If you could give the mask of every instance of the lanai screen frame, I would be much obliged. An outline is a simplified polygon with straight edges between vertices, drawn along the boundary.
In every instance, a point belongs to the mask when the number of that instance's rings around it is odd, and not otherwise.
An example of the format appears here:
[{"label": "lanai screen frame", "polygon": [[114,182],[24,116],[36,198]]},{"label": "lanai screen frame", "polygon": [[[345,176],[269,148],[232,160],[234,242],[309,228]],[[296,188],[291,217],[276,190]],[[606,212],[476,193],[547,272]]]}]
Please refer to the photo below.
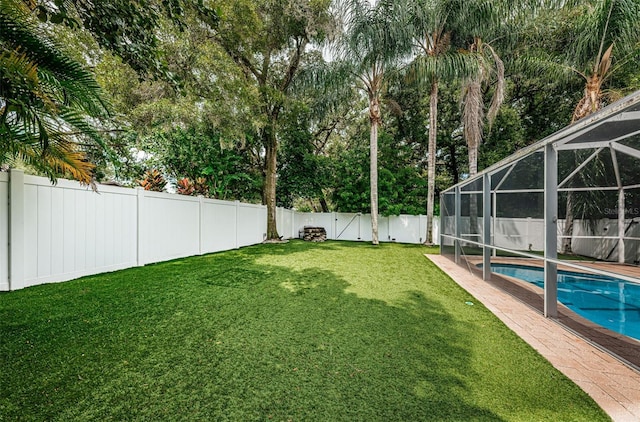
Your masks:
[{"label": "lanai screen frame", "polygon": [[[617,185],[603,189],[618,191],[617,215],[617,236],[619,244],[618,261],[625,262],[625,240],[640,240],[625,236],[625,190],[640,188],[640,184],[625,186],[621,178],[618,163],[618,155],[623,154],[640,160],[640,150],[620,143],[640,133],[640,90],[591,115],[523,149],[470,178],[442,192],[440,199],[442,216],[454,217],[453,233],[448,233],[442,217],[440,238],[441,254],[445,254],[445,244],[453,242],[455,263],[461,264],[462,244],[482,247],[483,267],[483,280],[489,280],[491,276],[491,255],[497,250],[528,258],[544,260],[544,316],[557,318],[557,278],[558,264],[598,274],[640,283],[640,279],[582,265],[577,261],[559,261],[558,256],[558,193],[577,189],[565,187],[567,182],[600,152],[606,149],[610,151]],[[520,250],[500,247],[492,244],[493,226],[496,215],[495,199],[500,189],[500,181],[492,189],[492,179],[502,172],[503,180],[515,165],[533,154],[542,154],[544,158],[544,182],[543,186],[544,206],[544,253],[542,257]],[[469,240],[469,234],[462,234],[462,191],[466,194],[482,196],[482,234],[478,240]],[[558,151],[596,149],[596,153],[584,160],[563,180],[558,180]],[[578,188],[582,191],[603,190],[602,186]],[[446,204],[447,199],[453,199],[453,211]]]}]

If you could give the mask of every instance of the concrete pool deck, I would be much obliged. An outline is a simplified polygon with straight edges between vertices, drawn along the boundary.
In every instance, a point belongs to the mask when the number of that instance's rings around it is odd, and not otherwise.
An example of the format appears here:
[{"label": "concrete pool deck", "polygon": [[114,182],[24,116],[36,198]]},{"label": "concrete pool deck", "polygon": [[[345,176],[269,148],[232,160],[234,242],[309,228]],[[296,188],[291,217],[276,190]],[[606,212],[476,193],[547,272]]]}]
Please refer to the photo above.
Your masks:
[{"label": "concrete pool deck", "polygon": [[[545,318],[536,307],[517,298],[503,289],[483,280],[477,274],[457,265],[446,257],[439,255],[424,255],[432,262],[484,305],[510,328],[544,357],[556,368],[579,386],[615,421],[640,421],[640,373],[597,345],[586,337],[577,334],[566,321]],[[633,348],[628,352],[640,355],[640,342],[629,342],[627,348]]]}]

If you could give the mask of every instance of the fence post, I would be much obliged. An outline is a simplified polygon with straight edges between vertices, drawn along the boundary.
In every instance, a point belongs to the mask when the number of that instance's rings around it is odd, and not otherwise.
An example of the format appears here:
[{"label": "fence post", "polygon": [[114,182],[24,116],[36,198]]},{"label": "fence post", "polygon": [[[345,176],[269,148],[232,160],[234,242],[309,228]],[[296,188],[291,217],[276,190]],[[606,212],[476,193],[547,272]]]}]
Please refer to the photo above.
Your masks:
[{"label": "fence post", "polygon": [[199,225],[198,229],[199,233],[199,255],[203,255],[203,241],[204,235],[203,230],[204,230],[203,226],[204,216],[204,198],[202,195],[198,195],[199,205]]},{"label": "fence post", "polygon": [[293,239],[296,238],[295,227],[295,221],[296,213],[294,210],[290,210],[291,220],[291,237],[289,238]]},{"label": "fence post", "polygon": [[239,209],[240,203],[237,199],[235,202],[235,249],[239,249],[239,238],[238,234],[239,228]]},{"label": "fence post", "polygon": [[337,214],[336,212],[332,212],[332,234],[331,238],[332,240],[336,240],[337,238]]},{"label": "fence post", "polygon": [[144,212],[144,202],[145,190],[141,187],[137,187],[136,190],[137,196],[136,203],[137,225],[136,237],[137,245],[137,266],[145,266],[144,259],[143,234]]},{"label": "fence post", "polygon": [[24,232],[25,224],[24,217],[25,213],[24,204],[24,171],[16,169],[11,169],[9,183],[9,286],[9,290],[16,290],[24,287],[24,281],[25,245]]}]

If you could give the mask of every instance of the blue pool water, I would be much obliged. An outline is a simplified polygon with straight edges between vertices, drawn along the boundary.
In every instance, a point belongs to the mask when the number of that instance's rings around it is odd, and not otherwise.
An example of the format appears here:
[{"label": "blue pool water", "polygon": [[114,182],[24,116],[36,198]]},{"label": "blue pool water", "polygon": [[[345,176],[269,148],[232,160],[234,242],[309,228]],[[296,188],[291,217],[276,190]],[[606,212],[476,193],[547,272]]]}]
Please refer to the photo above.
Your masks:
[{"label": "blue pool water", "polygon": [[[563,304],[581,316],[609,329],[633,338],[640,340],[640,285],[610,277],[558,270],[558,300]],[[509,276],[523,280],[543,288],[544,273],[542,268],[518,265],[502,264],[491,264],[492,272]]]}]

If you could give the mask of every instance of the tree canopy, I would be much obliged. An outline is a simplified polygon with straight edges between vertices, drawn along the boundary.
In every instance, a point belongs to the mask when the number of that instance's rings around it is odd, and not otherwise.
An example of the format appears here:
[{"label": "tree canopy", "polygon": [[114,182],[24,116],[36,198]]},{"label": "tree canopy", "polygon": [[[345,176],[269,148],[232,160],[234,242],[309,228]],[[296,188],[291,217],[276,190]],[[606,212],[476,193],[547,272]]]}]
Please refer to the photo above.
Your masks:
[{"label": "tree canopy", "polygon": [[0,130],[2,165],[25,165],[29,170],[52,178],[70,176],[89,184],[95,179],[133,186],[153,169],[177,192],[266,203],[268,210],[268,238],[277,238],[276,204],[319,211],[438,214],[438,192],[640,86],[639,2],[632,0],[547,1],[413,0],[371,2],[356,0],[141,0],[134,2],[119,0],[0,0]]}]

